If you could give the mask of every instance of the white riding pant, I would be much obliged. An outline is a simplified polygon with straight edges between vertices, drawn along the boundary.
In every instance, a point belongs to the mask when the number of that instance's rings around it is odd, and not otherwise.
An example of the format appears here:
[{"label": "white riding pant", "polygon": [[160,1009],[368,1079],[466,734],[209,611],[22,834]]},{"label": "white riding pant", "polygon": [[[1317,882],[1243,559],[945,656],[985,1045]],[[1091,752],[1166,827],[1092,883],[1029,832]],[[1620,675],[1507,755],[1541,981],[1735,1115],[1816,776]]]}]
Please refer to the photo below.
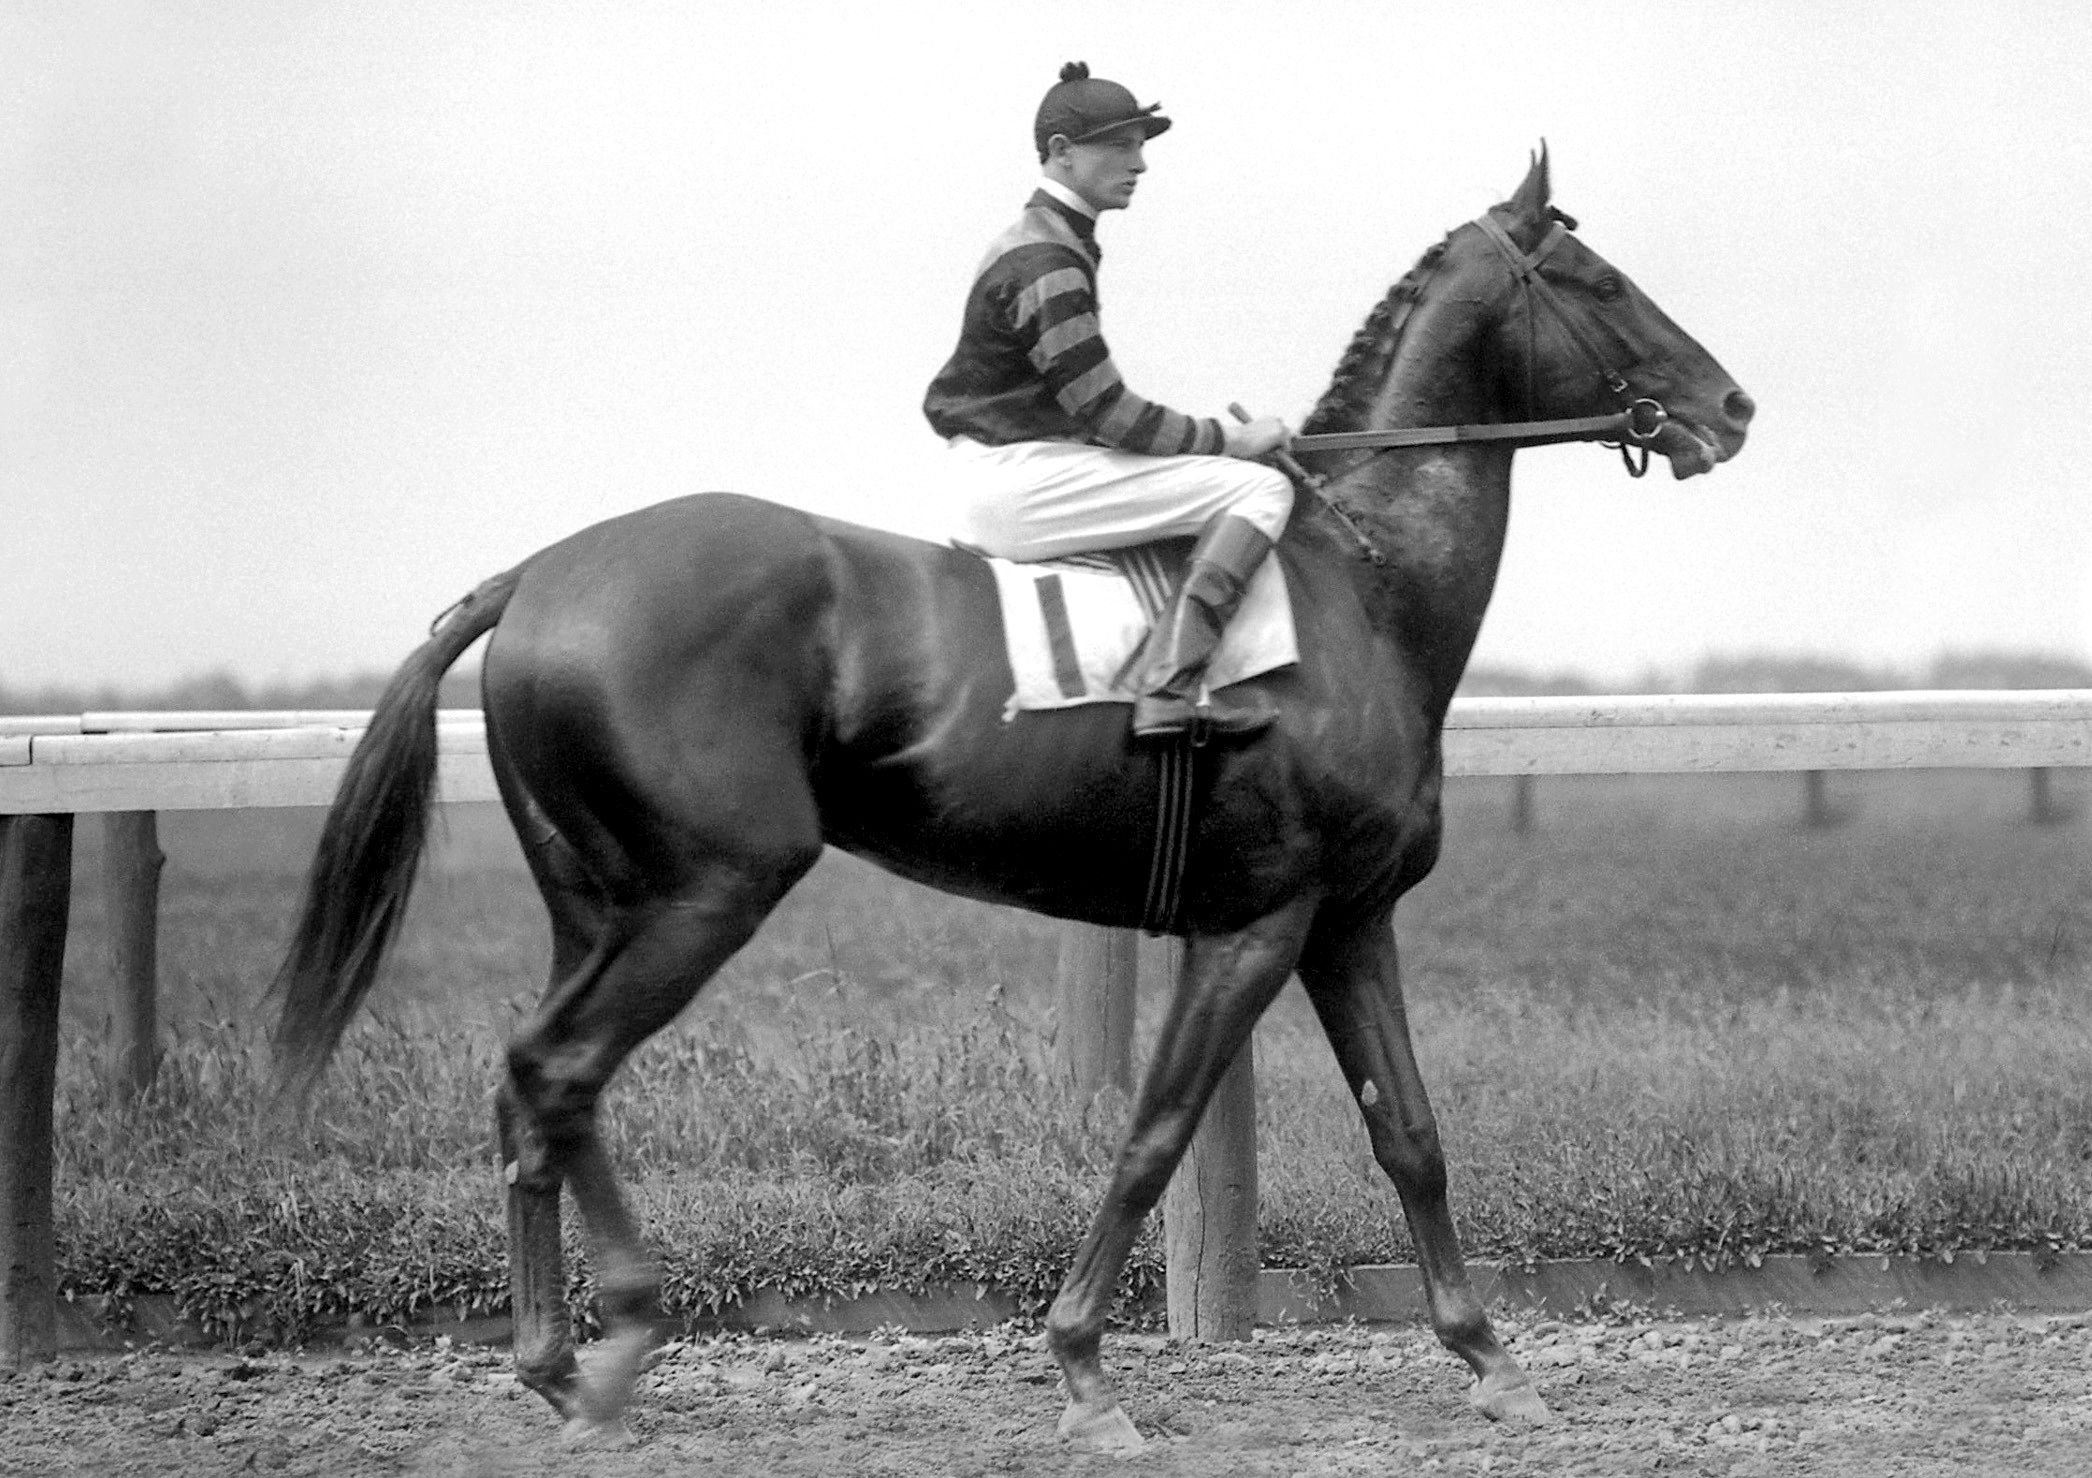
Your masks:
[{"label": "white riding pant", "polygon": [[955,541],[994,556],[1019,561],[1046,560],[1080,552],[1128,546],[1171,535],[1197,534],[1213,517],[1230,513],[1246,519],[1275,542],[1282,533],[1293,505],[1293,488],[1285,474],[1255,462],[1222,456],[1192,455],[1154,456],[1068,442],[1034,441],[991,447],[964,436],[949,440],[952,490],[958,500],[960,529]]}]

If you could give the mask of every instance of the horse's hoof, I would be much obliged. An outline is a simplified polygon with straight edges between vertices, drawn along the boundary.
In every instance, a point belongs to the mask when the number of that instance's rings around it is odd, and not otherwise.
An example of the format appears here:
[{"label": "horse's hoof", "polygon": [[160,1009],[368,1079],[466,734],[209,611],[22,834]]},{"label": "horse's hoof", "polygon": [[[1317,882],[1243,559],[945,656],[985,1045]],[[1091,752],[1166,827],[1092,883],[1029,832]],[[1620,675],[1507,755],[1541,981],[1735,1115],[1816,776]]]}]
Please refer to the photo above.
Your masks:
[{"label": "horse's hoof", "polygon": [[579,1358],[579,1373],[572,1390],[573,1406],[567,1433],[574,1436],[578,1425],[607,1435],[625,1431],[622,1416],[631,1399],[643,1359],[652,1346],[646,1330],[634,1326],[611,1335],[585,1350]]},{"label": "horse's hoof", "polygon": [[1143,1450],[1145,1442],[1119,1405],[1115,1403],[1105,1410],[1088,1409],[1071,1404],[1061,1416],[1057,1429],[1059,1437],[1075,1451],[1130,1456]]},{"label": "horse's hoof", "polygon": [[562,1431],[562,1442],[569,1450],[590,1451],[623,1450],[637,1445],[637,1439],[621,1417],[603,1421],[576,1415],[567,1422]]},{"label": "horse's hoof", "polygon": [[1530,1378],[1520,1370],[1502,1378],[1493,1377],[1479,1382],[1470,1395],[1470,1402],[1487,1418],[1515,1426],[1539,1426],[1551,1422],[1551,1413]]}]

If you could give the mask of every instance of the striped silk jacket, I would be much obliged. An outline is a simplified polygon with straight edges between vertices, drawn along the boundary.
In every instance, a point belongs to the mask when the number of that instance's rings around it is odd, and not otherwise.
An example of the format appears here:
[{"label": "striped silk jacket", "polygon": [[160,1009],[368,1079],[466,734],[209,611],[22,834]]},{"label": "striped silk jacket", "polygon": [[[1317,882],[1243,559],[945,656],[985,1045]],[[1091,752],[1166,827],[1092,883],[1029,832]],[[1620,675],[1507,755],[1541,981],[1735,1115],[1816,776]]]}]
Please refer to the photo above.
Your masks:
[{"label": "striped silk jacket", "polygon": [[1125,385],[1111,359],[1099,326],[1096,284],[1097,253],[1091,220],[1041,190],[1034,193],[1017,221],[990,246],[968,294],[958,347],[928,388],[923,410],[940,437],[966,436],[989,446],[1043,440],[1085,443],[1156,455],[1222,453],[1225,433],[1219,421],[1192,417],[1138,397]]}]

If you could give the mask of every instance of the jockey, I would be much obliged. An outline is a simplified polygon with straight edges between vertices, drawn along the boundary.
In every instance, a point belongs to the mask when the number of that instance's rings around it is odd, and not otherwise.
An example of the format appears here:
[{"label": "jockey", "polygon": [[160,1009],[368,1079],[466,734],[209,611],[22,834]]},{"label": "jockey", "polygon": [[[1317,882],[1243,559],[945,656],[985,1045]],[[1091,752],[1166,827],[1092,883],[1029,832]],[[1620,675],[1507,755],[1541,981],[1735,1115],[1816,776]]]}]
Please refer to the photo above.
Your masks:
[{"label": "jockey", "polygon": [[1227,735],[1257,732],[1274,717],[1268,703],[1202,699],[1202,675],[1255,572],[1286,525],[1294,493],[1284,474],[1251,460],[1285,448],[1292,433],[1277,417],[1236,424],[1188,416],[1133,394],[1112,363],[1098,322],[1096,221],[1102,212],[1127,208],[1144,167],[1143,145],[1172,124],[1118,83],[1091,78],[1084,63],[1069,63],[1037,109],[1033,137],[1044,175],[1019,218],[989,247],[968,294],[959,345],[929,387],[923,408],[934,430],[948,441],[964,506],[965,543],[986,553],[1013,560],[1041,560],[1183,534],[1198,535],[1185,576],[1133,663],[1135,737],[1180,735],[1198,724]]}]

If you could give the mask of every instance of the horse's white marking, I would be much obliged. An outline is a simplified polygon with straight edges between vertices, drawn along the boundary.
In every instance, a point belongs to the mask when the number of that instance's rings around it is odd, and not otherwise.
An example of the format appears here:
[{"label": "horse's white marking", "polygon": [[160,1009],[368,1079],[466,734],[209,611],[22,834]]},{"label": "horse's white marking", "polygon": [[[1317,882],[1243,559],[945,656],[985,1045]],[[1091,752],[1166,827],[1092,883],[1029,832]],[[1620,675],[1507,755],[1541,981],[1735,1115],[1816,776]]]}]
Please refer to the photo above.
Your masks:
[{"label": "horse's white marking", "polygon": [[1363,1106],[1370,1107],[1377,1103],[1380,1095],[1375,1083],[1370,1078],[1365,1080],[1358,1094],[1359,1100]]}]

